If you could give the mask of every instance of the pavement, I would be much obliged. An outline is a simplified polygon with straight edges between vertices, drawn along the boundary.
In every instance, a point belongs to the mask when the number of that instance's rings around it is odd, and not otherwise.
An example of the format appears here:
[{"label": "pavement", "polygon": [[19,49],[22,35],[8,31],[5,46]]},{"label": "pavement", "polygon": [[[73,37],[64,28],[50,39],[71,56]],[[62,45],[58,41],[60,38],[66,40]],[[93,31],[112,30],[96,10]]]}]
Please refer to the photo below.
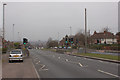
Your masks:
[{"label": "pavement", "polygon": [[39,76],[41,77],[39,78],[119,78],[118,69],[118,68],[120,65],[120,64],[109,62],[98,60],[90,59],[82,57],[73,56],[65,54],[62,54],[55,52],[42,50],[32,49],[30,50],[28,51],[30,51],[30,55],[32,59],[34,66],[35,64],[36,71],[37,71]]},{"label": "pavement", "polygon": [[5,78],[15,78],[13,79],[18,78],[38,78],[37,71],[36,73],[35,68],[32,62],[32,59],[30,57],[26,57],[24,58],[24,62],[17,62],[9,63],[8,60],[9,55],[7,54],[3,54],[2,56],[3,60],[2,67],[2,76],[3,80]]},{"label": "pavement", "polygon": [[0,80],[2,79],[2,50],[0,48]]}]

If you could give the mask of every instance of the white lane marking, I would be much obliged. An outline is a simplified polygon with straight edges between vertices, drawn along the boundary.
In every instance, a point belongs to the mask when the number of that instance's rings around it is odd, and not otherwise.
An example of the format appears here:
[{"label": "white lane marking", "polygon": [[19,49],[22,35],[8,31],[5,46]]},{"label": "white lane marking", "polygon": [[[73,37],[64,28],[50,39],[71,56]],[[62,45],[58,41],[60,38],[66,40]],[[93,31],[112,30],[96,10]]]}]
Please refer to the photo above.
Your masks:
[{"label": "white lane marking", "polygon": [[40,77],[33,63],[32,61],[32,63],[33,67],[39,80],[40,80]]},{"label": "white lane marking", "polygon": [[49,69],[42,69],[46,66],[44,65],[38,70],[41,71],[42,70],[47,71]]},{"label": "white lane marking", "polygon": [[80,63],[77,63],[82,67],[84,66]]},{"label": "white lane marking", "polygon": [[68,59],[65,60],[68,62]]},{"label": "white lane marking", "polygon": [[40,63],[40,61],[36,63],[36,64]]},{"label": "white lane marking", "polygon": [[97,71],[110,75],[116,77],[120,77],[117,75],[115,75],[111,73],[100,70]]},{"label": "white lane marking", "polygon": [[60,57],[57,58],[60,59]]},{"label": "white lane marking", "polygon": [[46,66],[44,64],[40,69],[42,69]]}]

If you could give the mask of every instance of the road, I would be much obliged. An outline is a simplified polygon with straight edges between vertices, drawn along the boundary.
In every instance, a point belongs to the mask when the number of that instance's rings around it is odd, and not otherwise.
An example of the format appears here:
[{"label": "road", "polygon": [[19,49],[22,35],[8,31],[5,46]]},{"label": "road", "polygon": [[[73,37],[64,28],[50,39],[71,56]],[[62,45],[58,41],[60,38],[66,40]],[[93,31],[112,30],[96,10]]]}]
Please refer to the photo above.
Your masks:
[{"label": "road", "polygon": [[34,64],[37,71],[41,79],[42,78],[116,78],[120,77],[118,75],[118,64],[116,63],[107,62],[98,60],[84,58],[82,57],[78,57],[65,54],[56,53],[56,52],[47,51],[43,50],[32,49],[30,50],[29,50],[31,55],[30,56],[32,57],[33,63]]}]

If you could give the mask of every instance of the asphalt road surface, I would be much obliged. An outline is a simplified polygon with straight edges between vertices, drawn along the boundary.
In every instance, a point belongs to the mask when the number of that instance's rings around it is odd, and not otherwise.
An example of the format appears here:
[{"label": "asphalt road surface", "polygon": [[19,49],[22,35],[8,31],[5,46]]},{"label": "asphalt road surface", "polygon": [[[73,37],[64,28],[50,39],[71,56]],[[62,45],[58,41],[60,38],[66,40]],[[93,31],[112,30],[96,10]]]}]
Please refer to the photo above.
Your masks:
[{"label": "asphalt road surface", "polygon": [[98,60],[84,58],[82,57],[78,57],[65,54],[56,53],[56,52],[47,51],[43,50],[32,49],[28,51],[30,51],[30,56],[32,57],[33,63],[34,64],[39,76],[41,77],[39,78],[116,78],[120,77],[118,75],[118,64],[116,63],[107,62]]}]

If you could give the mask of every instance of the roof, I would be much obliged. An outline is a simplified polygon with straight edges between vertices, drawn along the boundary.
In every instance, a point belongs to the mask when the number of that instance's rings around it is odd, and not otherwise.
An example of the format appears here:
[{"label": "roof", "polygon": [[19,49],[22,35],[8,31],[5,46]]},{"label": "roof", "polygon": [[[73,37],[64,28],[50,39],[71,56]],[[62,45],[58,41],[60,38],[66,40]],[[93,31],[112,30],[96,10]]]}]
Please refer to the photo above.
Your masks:
[{"label": "roof", "polygon": [[93,35],[92,34],[91,38],[96,39],[112,39],[116,37],[113,33],[104,31],[104,32],[97,33],[96,30]]}]

